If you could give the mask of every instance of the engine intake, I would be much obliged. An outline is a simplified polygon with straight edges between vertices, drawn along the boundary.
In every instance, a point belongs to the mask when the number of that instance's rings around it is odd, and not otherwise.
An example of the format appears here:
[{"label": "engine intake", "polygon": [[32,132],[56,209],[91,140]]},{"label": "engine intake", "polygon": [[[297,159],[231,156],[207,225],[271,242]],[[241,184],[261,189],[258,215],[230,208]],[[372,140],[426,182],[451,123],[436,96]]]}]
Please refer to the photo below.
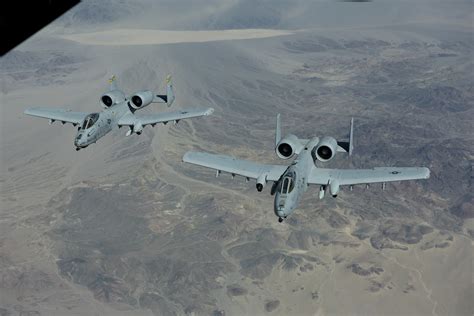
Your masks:
[{"label": "engine intake", "polygon": [[318,147],[317,154],[321,159],[328,160],[332,157],[332,152],[331,148],[325,145]]},{"label": "engine intake", "polygon": [[105,108],[108,108],[114,105],[125,101],[125,95],[120,91],[112,91],[102,95],[100,100],[102,104]]},{"label": "engine intake", "polygon": [[141,91],[131,97],[131,101],[130,105],[135,109],[139,109],[144,107],[152,103],[153,99],[153,93],[150,91]]},{"label": "engine intake", "polygon": [[285,137],[277,144],[276,149],[276,153],[279,158],[284,159],[289,159],[294,156],[295,153],[298,145],[298,138],[294,135],[290,134]]},{"label": "engine intake", "polygon": [[334,138],[330,137],[323,137],[313,151],[313,159],[325,162],[323,161],[328,161],[333,158],[337,150],[337,142]]}]

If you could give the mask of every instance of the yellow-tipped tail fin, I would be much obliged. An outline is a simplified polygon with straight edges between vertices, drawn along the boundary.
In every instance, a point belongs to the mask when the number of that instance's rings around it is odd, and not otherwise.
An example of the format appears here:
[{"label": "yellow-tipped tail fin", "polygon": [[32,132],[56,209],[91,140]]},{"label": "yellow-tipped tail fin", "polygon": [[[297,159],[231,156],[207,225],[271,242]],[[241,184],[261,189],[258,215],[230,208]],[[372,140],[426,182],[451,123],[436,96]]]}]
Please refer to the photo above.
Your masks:
[{"label": "yellow-tipped tail fin", "polygon": [[113,75],[112,77],[108,79],[109,86],[110,84],[109,91],[119,90],[118,89],[116,81],[116,75]]}]

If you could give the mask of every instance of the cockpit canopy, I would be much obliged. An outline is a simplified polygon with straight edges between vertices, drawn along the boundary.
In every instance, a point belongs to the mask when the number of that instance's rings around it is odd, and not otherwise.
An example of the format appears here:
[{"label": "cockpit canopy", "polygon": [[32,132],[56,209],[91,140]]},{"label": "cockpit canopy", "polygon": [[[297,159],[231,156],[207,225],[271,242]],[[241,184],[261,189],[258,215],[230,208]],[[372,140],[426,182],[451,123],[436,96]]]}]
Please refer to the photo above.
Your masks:
[{"label": "cockpit canopy", "polygon": [[96,123],[99,118],[99,113],[92,113],[85,117],[85,118],[82,124],[81,129],[87,129],[91,127]]},{"label": "cockpit canopy", "polygon": [[294,171],[290,171],[284,175],[282,182],[280,194],[288,194],[292,192],[293,191],[296,179],[296,175]]}]

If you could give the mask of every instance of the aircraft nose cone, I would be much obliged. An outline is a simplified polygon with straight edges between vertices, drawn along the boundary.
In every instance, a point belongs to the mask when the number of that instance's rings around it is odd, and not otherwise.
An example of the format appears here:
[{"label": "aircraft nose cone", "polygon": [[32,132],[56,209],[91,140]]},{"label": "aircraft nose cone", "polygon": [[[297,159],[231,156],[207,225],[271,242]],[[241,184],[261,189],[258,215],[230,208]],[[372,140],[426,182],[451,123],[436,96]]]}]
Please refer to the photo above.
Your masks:
[{"label": "aircraft nose cone", "polygon": [[74,143],[74,144],[76,147],[80,147],[84,145],[84,140],[80,138],[82,138],[82,134],[80,134],[75,138]]},{"label": "aircraft nose cone", "polygon": [[279,207],[276,211],[276,215],[279,217],[285,217],[286,215],[284,209],[284,207]]}]

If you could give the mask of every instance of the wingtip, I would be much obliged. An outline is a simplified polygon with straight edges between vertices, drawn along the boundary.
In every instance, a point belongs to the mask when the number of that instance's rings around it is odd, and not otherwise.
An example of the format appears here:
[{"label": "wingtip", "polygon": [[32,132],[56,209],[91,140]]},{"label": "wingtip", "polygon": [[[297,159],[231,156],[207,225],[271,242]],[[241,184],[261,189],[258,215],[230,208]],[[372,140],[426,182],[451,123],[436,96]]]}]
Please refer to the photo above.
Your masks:
[{"label": "wingtip", "polygon": [[431,172],[429,168],[424,167],[423,169],[425,177],[425,179],[429,179],[430,178],[430,174]]},{"label": "wingtip", "polygon": [[184,162],[189,162],[189,159],[192,154],[192,151],[188,151],[183,155],[182,160]]},{"label": "wingtip", "polygon": [[205,113],[205,115],[210,115],[214,113],[214,108],[210,107],[212,108],[208,108],[208,109]]},{"label": "wingtip", "polygon": [[30,107],[26,109],[25,109],[23,113],[27,115],[30,115],[32,110],[34,109],[34,107]]}]

